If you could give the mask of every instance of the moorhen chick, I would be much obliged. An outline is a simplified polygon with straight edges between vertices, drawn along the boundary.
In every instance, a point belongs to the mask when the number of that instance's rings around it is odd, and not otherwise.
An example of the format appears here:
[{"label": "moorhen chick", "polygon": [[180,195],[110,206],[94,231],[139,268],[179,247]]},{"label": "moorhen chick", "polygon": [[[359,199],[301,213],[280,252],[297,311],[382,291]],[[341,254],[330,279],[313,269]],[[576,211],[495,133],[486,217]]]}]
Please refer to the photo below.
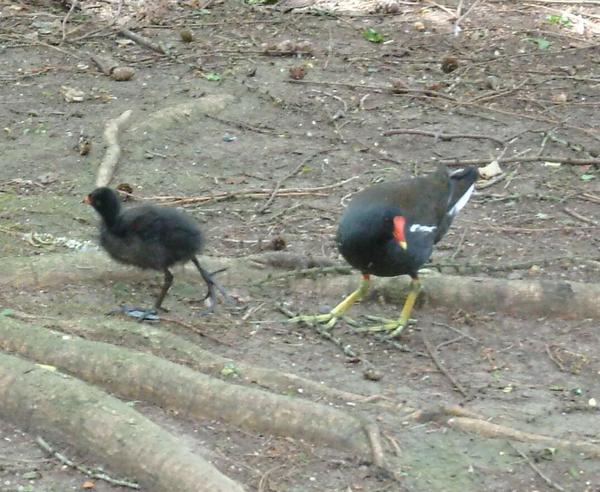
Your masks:
[{"label": "moorhen chick", "polygon": [[203,236],[197,224],[190,218],[178,210],[148,205],[123,208],[118,195],[113,189],[101,186],[85,197],[84,202],[91,205],[101,215],[100,244],[112,258],[122,263],[139,267],[143,269],[151,269],[164,272],[164,283],[154,305],[154,310],[142,310],[134,308],[123,309],[127,314],[144,319],[156,319],[155,313],[160,307],[174,279],[170,269],[174,264],[192,261],[200,273],[208,288],[205,298],[210,298],[210,310],[212,311],[216,303],[216,294],[215,289],[220,291],[227,300],[227,293],[198,262],[196,256],[202,249],[204,242]]},{"label": "moorhen chick", "polygon": [[451,171],[442,166],[433,173],[422,177],[375,184],[356,194],[350,202],[339,224],[336,240],[340,252],[348,263],[362,272],[362,279],[360,286],[327,314],[310,316],[301,315],[291,319],[292,322],[324,323],[327,329],[333,327],[338,319],[358,300],[362,298],[368,290],[371,275],[386,277],[410,275],[412,279],[410,289],[399,319],[369,329],[369,331],[388,331],[391,338],[399,335],[407,324],[420,289],[418,270],[430,257],[434,246],[446,233],[454,217],[467,203],[474,189],[474,184],[479,175],[477,169],[473,167]]}]

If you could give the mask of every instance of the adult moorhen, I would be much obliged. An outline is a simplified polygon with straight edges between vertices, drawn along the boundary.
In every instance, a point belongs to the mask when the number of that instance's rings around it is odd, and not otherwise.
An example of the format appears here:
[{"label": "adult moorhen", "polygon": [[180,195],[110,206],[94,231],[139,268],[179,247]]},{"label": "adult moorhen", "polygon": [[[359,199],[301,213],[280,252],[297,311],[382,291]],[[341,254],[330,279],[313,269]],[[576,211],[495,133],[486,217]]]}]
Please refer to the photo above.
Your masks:
[{"label": "adult moorhen", "polygon": [[100,244],[112,258],[122,263],[139,267],[143,269],[152,269],[164,272],[164,283],[154,305],[154,310],[124,309],[127,314],[145,319],[156,319],[155,311],[161,309],[162,303],[173,281],[173,275],[169,269],[175,264],[192,261],[202,276],[208,288],[205,298],[210,298],[210,310],[213,310],[216,303],[216,288],[228,300],[227,293],[198,262],[196,256],[201,250],[204,243],[203,236],[197,224],[189,217],[177,210],[149,205],[136,206],[124,209],[116,192],[110,188],[100,187],[85,197],[84,202],[93,206],[102,218],[100,237]]},{"label": "adult moorhen", "polygon": [[333,327],[338,319],[358,300],[364,296],[368,289],[371,275],[389,277],[407,274],[412,278],[410,289],[399,319],[369,329],[369,331],[388,331],[391,338],[399,335],[407,324],[420,289],[418,270],[430,257],[434,246],[446,233],[454,217],[467,203],[474,189],[474,184],[479,175],[477,169],[473,167],[451,171],[442,166],[433,173],[423,177],[376,184],[365,189],[353,197],[340,221],[336,241],[340,252],[348,263],[362,272],[362,280],[360,286],[327,314],[310,316],[300,315],[289,320],[293,322],[324,323],[327,329]]}]

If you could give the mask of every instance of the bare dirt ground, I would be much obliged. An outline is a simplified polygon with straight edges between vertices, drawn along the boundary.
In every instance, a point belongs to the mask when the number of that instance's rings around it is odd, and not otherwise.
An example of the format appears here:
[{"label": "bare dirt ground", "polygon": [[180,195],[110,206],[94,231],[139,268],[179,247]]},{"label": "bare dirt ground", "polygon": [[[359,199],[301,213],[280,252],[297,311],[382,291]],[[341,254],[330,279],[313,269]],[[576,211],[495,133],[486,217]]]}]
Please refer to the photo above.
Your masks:
[{"label": "bare dirt ground", "polygon": [[[2,154],[0,182],[0,251],[2,257],[45,255],[66,252],[94,248],[98,218],[80,199],[94,187],[97,168],[105,150],[102,133],[106,122],[131,108],[131,129],[120,137],[123,152],[112,184],[129,183],[137,200],[161,197],[209,197],[185,209],[202,224],[208,238],[207,255],[239,258],[277,247],[297,255],[323,256],[339,260],[333,239],[338,218],[348,195],[373,182],[428,172],[436,162],[485,164],[499,157],[504,175],[480,188],[432,257],[433,265],[445,273],[466,273],[507,279],[534,278],[597,282],[600,269],[600,133],[597,116],[600,103],[599,7],[583,3],[570,6],[545,2],[496,2],[483,0],[462,19],[460,36],[452,35],[457,1],[398,3],[389,13],[298,11],[226,1],[201,9],[192,1],[162,9],[144,9],[127,27],[164,47],[165,55],[116,34],[109,21],[55,2],[0,2],[0,109]],[[399,351],[341,325],[335,332],[361,356],[358,363],[308,327],[287,325],[275,302],[304,313],[323,311],[338,302],[340,297],[299,289],[294,277],[258,285],[237,284],[234,271],[222,279],[246,309],[198,319],[199,284],[176,280],[166,304],[172,315],[198,326],[210,339],[169,324],[164,327],[222,355],[299,374],[340,389],[409,403],[414,407],[459,403],[500,423],[529,432],[599,442],[600,360],[597,320],[518,319],[481,311],[416,309],[417,323],[401,337],[409,352]],[[599,462],[573,451],[474,436],[433,423],[382,420],[382,430],[399,443],[403,483],[381,477],[352,456],[293,440],[245,433],[218,422],[185,423],[157,407],[132,402],[140,412],[210,453],[206,458],[250,490],[270,491],[513,490],[600,491]],[[0,290],[0,307],[64,319],[100,315],[119,303],[146,304],[159,287],[159,275],[148,275],[150,281],[75,283],[54,289]],[[89,478],[45,456],[32,436],[0,420],[0,491],[59,491],[80,489]],[[180,115],[173,123],[147,124],[157,111],[200,100],[206,96],[231,95],[232,99],[219,113]],[[98,70],[89,55],[109,57],[136,70],[132,81],[115,81]],[[272,56],[263,50],[285,40],[309,42],[311,54]],[[472,395],[466,402],[434,364],[423,342],[425,336],[446,368]],[[353,308],[353,317],[372,314],[394,317],[399,307],[370,301]],[[55,443],[56,448],[77,462],[93,467],[102,465],[76,453],[67,443]],[[383,377],[375,382],[364,378],[363,372],[373,366]],[[80,135],[92,142],[89,154],[79,155]],[[66,102],[69,87],[82,92],[80,102]],[[382,135],[390,129],[419,130],[421,134]],[[370,27],[384,42],[371,42],[362,35]],[[96,480],[95,491],[122,489]],[[181,30],[192,32],[192,43],[182,41]],[[273,197],[268,189],[296,190]],[[376,419],[378,410],[364,410]]]}]

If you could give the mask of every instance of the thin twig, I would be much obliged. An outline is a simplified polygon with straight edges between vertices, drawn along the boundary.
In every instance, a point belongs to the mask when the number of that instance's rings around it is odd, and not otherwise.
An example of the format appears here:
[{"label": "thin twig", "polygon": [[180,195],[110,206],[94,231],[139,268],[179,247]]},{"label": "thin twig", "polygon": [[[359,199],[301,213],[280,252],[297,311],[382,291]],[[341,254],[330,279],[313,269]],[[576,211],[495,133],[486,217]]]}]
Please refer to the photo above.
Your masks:
[{"label": "thin twig", "polygon": [[75,463],[56,450],[46,441],[41,437],[38,436],[35,443],[50,455],[58,459],[60,462],[69,467],[79,471],[92,478],[105,481],[111,484],[134,489],[139,490],[140,486],[136,483],[125,480],[113,478],[106,474],[101,472],[97,472],[84,466]]},{"label": "thin twig", "polygon": [[[287,83],[309,85],[321,85],[337,87],[344,87],[352,89],[367,89],[379,92],[388,92],[391,90],[391,86],[377,86],[361,84],[356,84],[344,82],[324,81],[298,80],[289,79],[291,80],[286,80]],[[456,103],[461,103],[453,97],[440,92],[428,89],[403,89],[402,92],[397,95],[409,95],[420,96],[430,98],[437,97],[455,102]]]},{"label": "thin twig", "polygon": [[[178,205],[203,203],[215,200],[215,201],[233,198],[261,198],[270,195],[274,191],[271,189],[256,189],[254,190],[244,190],[236,192],[223,192],[212,195],[193,197],[161,196],[143,198],[146,200],[152,200],[159,201],[164,205]],[[276,196],[327,196],[323,192],[331,189],[341,187],[349,182],[358,178],[358,176],[354,176],[332,184],[309,188],[284,188],[276,192]],[[140,197],[134,196],[138,200]]]},{"label": "thin twig", "polygon": [[[576,166],[583,165],[600,164],[600,158],[591,158],[583,159],[555,156],[535,156],[533,157],[515,157],[503,158],[498,162],[507,163],[518,163],[545,162],[549,161],[554,162],[558,162],[564,165],[572,165]],[[487,164],[490,162],[490,158],[478,158],[474,159],[442,159],[437,162],[449,166],[463,166]]]},{"label": "thin twig", "polygon": [[219,344],[231,347],[233,346],[229,343],[225,342],[212,336],[207,334],[202,330],[198,327],[192,324],[188,323],[176,318],[168,317],[161,315],[161,321],[175,324],[191,331],[201,336]]},{"label": "thin twig", "polygon": [[270,274],[254,283],[254,285],[261,285],[268,282],[272,282],[286,278],[315,277],[319,275],[326,275],[332,273],[347,275],[353,272],[352,267],[346,266],[330,266],[328,267],[318,267],[308,268],[275,274]]},{"label": "thin twig", "polygon": [[422,335],[422,339],[426,348],[426,349],[434,363],[440,372],[452,383],[456,390],[462,394],[462,396],[467,397],[469,394],[467,390],[463,387],[461,383],[457,381],[454,377],[443,365],[437,356],[434,349],[424,332]]},{"label": "thin twig", "polygon": [[547,354],[552,361],[553,362],[557,365],[561,372],[566,372],[566,369],[562,362],[553,354],[551,350],[550,345],[546,345],[545,348]]},{"label": "thin twig", "polygon": [[547,477],[536,465],[531,459],[531,458],[524,453],[520,450],[512,443],[508,442],[511,448],[521,456],[528,464],[533,471],[548,485],[552,488],[560,492],[566,492],[564,488]]},{"label": "thin twig", "polygon": [[595,226],[599,223],[595,221],[578,213],[573,210],[566,207],[563,208],[564,212],[569,215],[583,222]]},{"label": "thin twig", "polygon": [[150,40],[127,29],[122,29],[117,32],[121,36],[131,40],[138,44],[151,50],[157,52],[161,54],[167,54],[163,47],[158,44],[151,41]]},{"label": "thin twig", "polygon": [[330,152],[334,149],[325,149],[316,152],[312,154],[304,159],[290,172],[277,181],[271,193],[268,198],[266,203],[258,210],[259,213],[263,213],[270,207],[282,185],[286,180],[291,178],[297,175],[305,166],[309,162],[314,158],[321,154]]},{"label": "thin twig", "polygon": [[476,343],[482,343],[478,339],[452,326],[445,323],[440,322],[436,322],[434,321],[433,323],[434,325],[443,327],[448,329],[458,334],[462,337],[466,338]]},{"label": "thin twig", "polygon": [[76,7],[78,2],[78,0],[71,0],[71,5],[69,10],[65,16],[62,22],[62,38],[61,43],[65,43],[64,42],[66,38],[66,25],[69,19],[69,18]]},{"label": "thin twig", "polygon": [[466,139],[481,139],[490,140],[501,146],[505,146],[505,142],[495,137],[486,135],[476,134],[449,134],[438,132],[434,132],[415,129],[392,129],[382,133],[383,136],[390,136],[402,134],[415,135],[427,136],[435,138],[437,140],[448,141],[461,138]]},{"label": "thin twig", "polygon": [[256,133],[262,134],[273,135],[277,135],[281,133],[276,130],[272,128],[266,127],[259,127],[240,121],[230,120],[206,113],[204,115],[205,117],[219,122],[227,125],[231,125],[241,129],[252,131]]}]

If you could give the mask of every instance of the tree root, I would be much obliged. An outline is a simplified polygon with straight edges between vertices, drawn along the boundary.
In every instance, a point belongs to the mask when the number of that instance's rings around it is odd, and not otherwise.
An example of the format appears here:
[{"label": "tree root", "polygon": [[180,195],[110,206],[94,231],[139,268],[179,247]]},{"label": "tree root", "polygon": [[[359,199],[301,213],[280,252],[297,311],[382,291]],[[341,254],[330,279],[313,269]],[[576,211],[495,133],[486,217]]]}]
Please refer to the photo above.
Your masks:
[{"label": "tree root", "polygon": [[68,441],[83,453],[90,453],[109,464],[114,470],[125,475],[135,476],[146,490],[161,492],[242,492],[242,486],[223,475],[214,467],[189,449],[186,443],[167,432],[127,405],[97,389],[78,380],[54,372],[16,357],[0,353],[0,416],[27,430]]},{"label": "tree root", "polygon": [[181,416],[196,420],[217,419],[252,432],[263,432],[300,439],[319,445],[325,445],[350,452],[364,459],[368,459],[381,466],[380,445],[376,448],[371,445],[374,434],[367,431],[365,421],[334,408],[305,400],[277,395],[253,388],[230,384],[194,371],[189,368],[147,354],[124,349],[105,343],[88,341],[77,337],[65,338],[64,334],[54,332],[5,317],[0,328],[0,349],[14,352],[42,363],[54,365],[91,383],[98,384],[125,398],[147,401],[177,412]]},{"label": "tree root", "polygon": [[220,378],[225,373],[232,373],[231,382],[238,381],[259,386],[286,395],[301,395],[310,398],[322,398],[341,402],[364,403],[370,402],[368,396],[336,389],[296,375],[227,358],[204,349],[180,337],[162,329],[145,324],[104,318],[84,318],[73,321],[37,320],[49,328],[81,336],[87,339],[131,346],[141,349],[147,349],[156,355],[175,362],[182,363],[198,371]]},{"label": "tree root", "polygon": [[520,431],[506,426],[496,424],[483,420],[466,417],[455,417],[448,420],[447,423],[451,428],[462,430],[466,432],[475,433],[483,437],[492,438],[510,439],[511,440],[541,444],[545,446],[566,449],[579,453],[583,453],[594,458],[600,458],[600,446],[583,441],[574,441]]},{"label": "tree root", "polygon": [[107,186],[110,182],[119,159],[121,151],[118,141],[118,133],[122,131],[132,114],[132,110],[127,110],[118,117],[107,122],[104,132],[104,138],[108,146],[104,158],[99,167],[96,182],[97,187]]},{"label": "tree root", "polygon": [[[535,280],[511,280],[443,275],[432,273],[422,276],[422,294],[425,300],[433,305],[446,306],[455,309],[490,311],[525,317],[538,316],[578,319],[600,319],[600,284],[563,281]],[[98,253],[87,253],[21,258],[3,258],[3,274],[0,278],[0,285],[20,289],[31,287],[40,288],[68,282],[96,281],[100,278],[127,279],[147,278],[148,274],[142,271],[126,268]],[[323,295],[340,297],[354,289],[357,279],[352,276],[329,276],[325,278],[288,278],[280,280],[293,284],[295,290]],[[223,284],[249,285],[255,280],[258,272],[265,273],[265,268],[259,269],[251,263],[261,256],[257,255],[246,259],[223,259],[202,257],[201,261],[210,269],[228,268]],[[410,279],[406,276],[389,279],[377,279],[369,298],[382,295],[390,302],[401,306],[404,302]],[[95,267],[82,269],[82,265]]]}]

